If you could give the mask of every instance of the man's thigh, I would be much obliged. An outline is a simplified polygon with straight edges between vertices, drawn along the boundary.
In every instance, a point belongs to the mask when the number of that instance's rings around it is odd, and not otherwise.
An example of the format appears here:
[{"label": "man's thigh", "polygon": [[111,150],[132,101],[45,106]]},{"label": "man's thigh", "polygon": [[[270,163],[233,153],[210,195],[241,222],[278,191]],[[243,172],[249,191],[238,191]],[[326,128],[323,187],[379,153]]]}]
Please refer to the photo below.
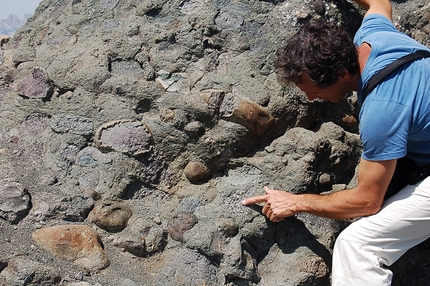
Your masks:
[{"label": "man's thigh", "polygon": [[386,265],[390,265],[394,262],[409,249],[430,237],[430,177],[413,186],[409,185],[392,197],[385,201],[381,209],[377,214],[359,219],[348,227],[341,236],[345,239],[355,242],[363,248],[373,252],[383,260]]}]

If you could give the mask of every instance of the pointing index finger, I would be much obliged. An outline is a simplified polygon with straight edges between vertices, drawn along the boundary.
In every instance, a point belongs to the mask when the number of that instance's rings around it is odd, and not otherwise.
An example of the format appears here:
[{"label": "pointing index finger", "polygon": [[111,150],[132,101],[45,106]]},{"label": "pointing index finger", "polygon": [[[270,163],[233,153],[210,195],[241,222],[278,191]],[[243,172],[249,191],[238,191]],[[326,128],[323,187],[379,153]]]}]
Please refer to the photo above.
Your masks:
[{"label": "pointing index finger", "polygon": [[247,206],[249,205],[258,203],[263,202],[267,202],[268,196],[266,195],[259,195],[261,196],[256,196],[247,198],[242,201],[242,205]]}]

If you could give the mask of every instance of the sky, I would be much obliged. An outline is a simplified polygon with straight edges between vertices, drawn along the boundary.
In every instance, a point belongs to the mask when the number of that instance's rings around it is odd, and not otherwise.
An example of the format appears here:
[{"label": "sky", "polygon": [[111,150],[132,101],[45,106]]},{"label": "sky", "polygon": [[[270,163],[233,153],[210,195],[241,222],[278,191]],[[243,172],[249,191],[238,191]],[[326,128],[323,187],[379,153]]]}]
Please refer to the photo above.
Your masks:
[{"label": "sky", "polygon": [[0,0],[0,19],[6,19],[10,14],[13,15],[17,16],[21,18],[26,14],[34,14],[35,9],[36,9],[41,1],[42,0]]}]

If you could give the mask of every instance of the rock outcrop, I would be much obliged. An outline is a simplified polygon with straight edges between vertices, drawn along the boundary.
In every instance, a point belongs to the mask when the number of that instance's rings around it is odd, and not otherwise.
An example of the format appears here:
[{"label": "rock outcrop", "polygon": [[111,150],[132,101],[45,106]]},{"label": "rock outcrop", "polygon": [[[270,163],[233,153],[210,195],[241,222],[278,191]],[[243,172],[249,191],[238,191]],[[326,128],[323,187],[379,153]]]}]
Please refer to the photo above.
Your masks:
[{"label": "rock outcrop", "polygon": [[[263,193],[263,186],[299,193],[318,193],[341,190],[356,183],[355,173],[361,149],[358,131],[356,99],[354,93],[337,105],[322,101],[308,102],[295,87],[280,87],[273,69],[276,49],[305,22],[313,18],[323,17],[345,27],[353,34],[361,22],[363,11],[345,1],[304,1],[142,0],[44,0],[31,18],[10,40],[1,38],[0,65],[0,285],[329,285],[331,252],[336,235],[350,222],[324,219],[302,214],[275,224],[263,217],[259,206],[242,207],[243,198]],[[417,1],[393,2],[397,27],[429,46],[429,5]],[[425,285],[430,277],[426,255],[417,247],[394,265],[396,285]]]}]

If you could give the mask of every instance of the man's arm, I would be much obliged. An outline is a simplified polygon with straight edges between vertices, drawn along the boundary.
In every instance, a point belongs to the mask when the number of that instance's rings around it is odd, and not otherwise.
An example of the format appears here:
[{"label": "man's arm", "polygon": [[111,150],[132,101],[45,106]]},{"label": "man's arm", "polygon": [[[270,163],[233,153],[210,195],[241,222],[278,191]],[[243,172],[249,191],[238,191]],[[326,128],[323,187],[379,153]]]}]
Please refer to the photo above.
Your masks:
[{"label": "man's arm", "polygon": [[390,0],[354,0],[354,2],[355,2],[367,11],[365,16],[369,15],[370,14],[380,14],[386,17],[392,21],[392,6]]},{"label": "man's arm", "polygon": [[264,202],[265,204],[262,211],[269,219],[275,222],[281,221],[286,217],[294,215],[298,213],[305,212],[324,217],[336,219],[345,219],[369,215],[377,213],[380,209],[384,200],[384,196],[395,169],[396,164],[396,160],[383,161],[375,162],[362,159],[360,164],[358,178],[358,185],[356,188],[337,192],[326,195],[306,194],[293,194],[283,191],[272,190],[265,187],[266,194],[245,199],[242,204],[247,205]]}]

